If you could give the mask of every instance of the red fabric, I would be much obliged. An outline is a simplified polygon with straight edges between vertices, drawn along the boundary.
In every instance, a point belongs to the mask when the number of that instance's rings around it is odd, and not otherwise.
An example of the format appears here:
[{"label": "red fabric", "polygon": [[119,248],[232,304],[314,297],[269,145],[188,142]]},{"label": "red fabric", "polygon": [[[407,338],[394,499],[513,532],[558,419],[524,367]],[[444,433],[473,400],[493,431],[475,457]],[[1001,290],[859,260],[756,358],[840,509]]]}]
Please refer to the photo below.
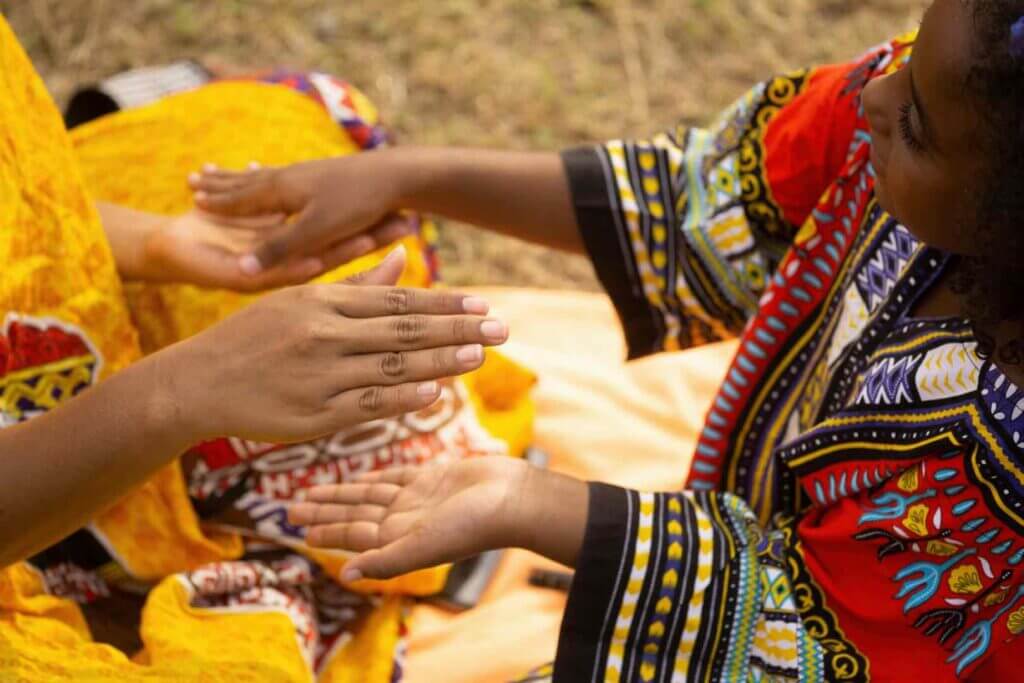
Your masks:
[{"label": "red fabric", "polygon": [[1015,640],[993,654],[969,679],[972,683],[1007,683],[1024,679],[1024,641]]},{"label": "red fabric", "polygon": [[75,333],[66,331],[57,326],[42,327],[44,321],[36,325],[11,322],[8,327],[6,335],[0,336],[0,374],[5,374],[31,367],[52,363],[63,359],[91,354],[85,342]]},{"label": "red fabric", "polygon": [[769,124],[765,133],[765,163],[770,189],[787,222],[798,227],[805,221],[825,190],[833,183],[845,162],[853,134],[859,120],[858,89],[850,87],[850,64],[821,67],[811,72],[803,92],[779,111]]}]

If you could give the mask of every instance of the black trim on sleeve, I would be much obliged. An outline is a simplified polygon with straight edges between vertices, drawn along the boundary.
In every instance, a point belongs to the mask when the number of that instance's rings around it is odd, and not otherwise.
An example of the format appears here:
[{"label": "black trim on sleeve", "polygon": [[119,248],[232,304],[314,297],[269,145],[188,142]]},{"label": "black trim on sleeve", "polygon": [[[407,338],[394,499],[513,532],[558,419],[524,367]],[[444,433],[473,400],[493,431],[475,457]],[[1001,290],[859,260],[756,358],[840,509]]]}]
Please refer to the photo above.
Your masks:
[{"label": "black trim on sleeve", "polygon": [[607,165],[597,147],[591,146],[566,150],[561,154],[573,201],[579,232],[600,281],[614,304],[626,338],[630,360],[660,352],[663,333],[657,317],[643,293],[643,289],[636,272],[635,261],[628,237],[618,219],[618,207],[614,204],[616,193]]},{"label": "black trim on sleeve", "polygon": [[588,522],[583,545],[579,556],[571,590],[561,626],[553,679],[557,683],[570,683],[593,680],[595,666],[601,667],[605,662],[615,620],[622,593],[630,575],[632,564],[633,545],[627,542],[635,535],[636,507],[638,503],[636,494],[627,490],[599,483],[590,483],[589,489]]}]

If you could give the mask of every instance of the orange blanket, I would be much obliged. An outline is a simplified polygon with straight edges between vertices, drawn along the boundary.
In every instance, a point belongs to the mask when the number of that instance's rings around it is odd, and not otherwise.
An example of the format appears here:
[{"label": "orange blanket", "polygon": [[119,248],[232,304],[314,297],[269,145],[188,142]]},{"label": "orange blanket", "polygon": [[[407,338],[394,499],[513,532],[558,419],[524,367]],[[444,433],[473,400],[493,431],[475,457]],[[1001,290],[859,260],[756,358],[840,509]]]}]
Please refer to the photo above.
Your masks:
[{"label": "orange blanket", "polygon": [[[550,467],[577,476],[645,490],[673,489],[682,486],[703,416],[725,373],[735,347],[730,342],[624,364],[625,350],[613,309],[605,297],[586,293],[499,289],[477,290],[511,326],[512,340],[505,348],[509,356],[530,368],[541,378],[536,391],[536,444],[551,456]],[[553,659],[565,596],[554,591],[532,588],[526,582],[531,568],[556,566],[525,551],[509,551],[480,606],[457,616],[429,606],[418,606],[413,612],[406,674],[408,683],[426,683],[443,679],[449,683],[505,681]]]}]

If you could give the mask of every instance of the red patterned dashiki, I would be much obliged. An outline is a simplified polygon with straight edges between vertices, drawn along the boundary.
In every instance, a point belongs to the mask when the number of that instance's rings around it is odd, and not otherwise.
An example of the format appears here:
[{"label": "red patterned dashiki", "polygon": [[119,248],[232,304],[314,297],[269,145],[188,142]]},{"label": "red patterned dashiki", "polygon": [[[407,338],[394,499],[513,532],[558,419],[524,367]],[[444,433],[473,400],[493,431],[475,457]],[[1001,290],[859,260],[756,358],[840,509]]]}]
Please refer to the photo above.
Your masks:
[{"label": "red patterned dashiki", "polygon": [[979,353],[967,320],[911,318],[911,307],[950,264],[950,256],[923,244],[876,204],[868,128],[859,101],[865,83],[903,67],[910,60],[913,35],[884,45],[851,64],[794,72],[757,85],[707,130],[681,127],[645,141],[619,141],[563,154],[585,242],[622,320],[632,357],[738,336],[740,347],[709,413],[685,492],[648,494],[593,484],[587,534],[561,635],[553,678],[560,681],[882,681],[1023,680],[1011,663],[1024,622],[1024,462],[1024,393]]}]

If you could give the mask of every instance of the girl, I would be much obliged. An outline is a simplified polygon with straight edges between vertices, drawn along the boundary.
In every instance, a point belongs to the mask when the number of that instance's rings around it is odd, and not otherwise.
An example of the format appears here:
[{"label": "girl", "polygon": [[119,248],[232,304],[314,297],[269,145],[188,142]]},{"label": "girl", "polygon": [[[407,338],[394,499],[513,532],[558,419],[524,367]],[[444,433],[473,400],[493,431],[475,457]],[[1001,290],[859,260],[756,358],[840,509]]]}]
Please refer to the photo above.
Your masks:
[{"label": "girl", "polygon": [[434,211],[561,248],[588,252],[620,314],[633,357],[738,335],[740,348],[707,416],[684,492],[650,494],[582,482],[496,459],[367,477],[360,483],[320,489],[290,511],[314,544],[355,550],[344,576],[386,577],[495,547],[519,545],[577,567],[552,675],[558,681],[828,681],[1016,680],[1017,635],[1024,630],[1024,374],[1020,349],[1024,309],[1015,290],[1024,280],[1024,199],[1024,3],[1019,0],[935,0],[918,33],[871,51],[855,63],[794,72],[755,86],[707,131],[680,127],[646,141],[615,142],[556,155],[406,149],[281,169],[206,173],[195,185],[200,206],[227,214],[296,213],[296,224],[240,264],[254,274],[286,257],[346,240],[399,206]]}]

